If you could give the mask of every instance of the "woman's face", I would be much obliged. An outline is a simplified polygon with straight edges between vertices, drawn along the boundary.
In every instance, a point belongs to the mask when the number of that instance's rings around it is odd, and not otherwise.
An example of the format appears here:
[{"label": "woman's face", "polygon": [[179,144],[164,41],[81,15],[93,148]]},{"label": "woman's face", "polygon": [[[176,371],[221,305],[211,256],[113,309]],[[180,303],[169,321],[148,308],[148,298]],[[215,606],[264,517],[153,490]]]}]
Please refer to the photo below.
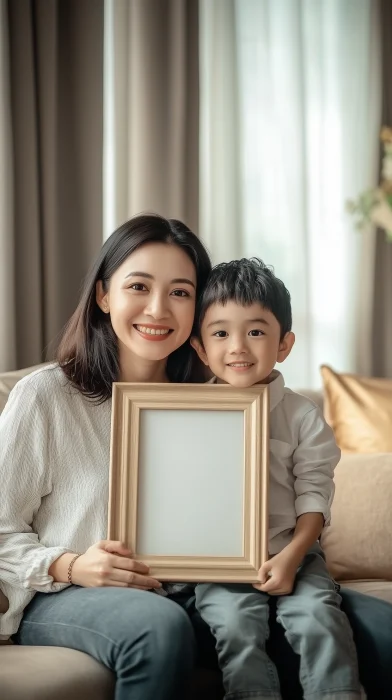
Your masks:
[{"label": "woman's face", "polygon": [[97,302],[104,313],[110,313],[111,322],[119,343],[120,368],[136,357],[145,360],[155,362],[165,359],[188,339],[191,333],[194,318],[196,293],[196,270],[191,260],[181,248],[173,244],[157,243],[147,243],[130,255],[111,277],[108,291],[104,294],[101,281],[97,285]]}]

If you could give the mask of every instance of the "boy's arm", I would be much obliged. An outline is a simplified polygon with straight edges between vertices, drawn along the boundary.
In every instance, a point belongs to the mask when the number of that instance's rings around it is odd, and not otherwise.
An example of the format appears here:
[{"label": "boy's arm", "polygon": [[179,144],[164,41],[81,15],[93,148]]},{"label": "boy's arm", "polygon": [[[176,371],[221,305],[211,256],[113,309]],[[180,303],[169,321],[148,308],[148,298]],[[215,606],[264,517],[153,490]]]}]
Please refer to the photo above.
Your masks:
[{"label": "boy's arm", "polygon": [[334,469],[340,458],[340,451],[336,444],[332,431],[326,422],[321,412],[316,406],[303,416],[299,430],[298,446],[293,454],[295,483],[294,488],[296,496],[295,504],[297,522],[292,541],[280,552],[262,566],[259,573],[261,583],[254,586],[265,592],[276,595],[289,594],[292,590],[297,570],[309,548],[317,541],[325,524],[330,524],[330,508],[334,493],[333,475]]},{"label": "boy's arm", "polygon": [[316,512],[305,513],[298,518],[293,538],[289,544],[279,553],[263,564],[259,571],[260,584],[254,584],[254,588],[273,595],[286,595],[291,593],[292,591],[297,571],[308,549],[318,540],[324,525],[324,518],[322,513]]},{"label": "boy's arm", "polygon": [[298,445],[293,454],[293,474],[295,478],[294,487],[296,497],[295,504],[297,518],[306,513],[322,513],[325,525],[330,523],[330,508],[333,500],[334,492],[333,474],[340,457],[340,450],[336,444],[332,429],[326,422],[320,409],[314,405],[302,418],[298,433]]},{"label": "boy's arm", "polygon": [[309,549],[320,537],[324,524],[324,518],[322,514],[317,512],[312,512],[310,513],[305,513],[298,518],[292,541],[290,543],[285,549],[288,549],[294,561],[297,562],[297,567],[299,566]]}]

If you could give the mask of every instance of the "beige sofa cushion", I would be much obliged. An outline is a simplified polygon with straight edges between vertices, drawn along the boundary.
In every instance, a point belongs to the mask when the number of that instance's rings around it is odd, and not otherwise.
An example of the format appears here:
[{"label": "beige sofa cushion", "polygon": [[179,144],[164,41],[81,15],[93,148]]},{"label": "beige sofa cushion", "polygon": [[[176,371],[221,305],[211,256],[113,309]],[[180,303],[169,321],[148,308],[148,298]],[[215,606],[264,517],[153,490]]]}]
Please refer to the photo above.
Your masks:
[{"label": "beige sofa cushion", "polygon": [[321,541],[326,555],[329,568],[335,579],[340,580],[378,579],[392,581],[392,520],[391,516],[392,494],[392,454],[347,454],[343,456],[335,471],[335,479],[336,491],[332,509],[331,525],[325,529]]},{"label": "beige sofa cushion", "polygon": [[342,585],[342,589],[348,589],[356,591],[363,594],[372,596],[380,599],[392,604],[392,581],[368,580],[362,580],[360,581],[356,581],[346,582]]},{"label": "beige sofa cushion", "polygon": [[5,700],[68,700],[113,700],[114,696],[114,677],[112,673],[91,657],[81,652],[66,648],[51,647],[11,646],[0,646],[0,697]]}]

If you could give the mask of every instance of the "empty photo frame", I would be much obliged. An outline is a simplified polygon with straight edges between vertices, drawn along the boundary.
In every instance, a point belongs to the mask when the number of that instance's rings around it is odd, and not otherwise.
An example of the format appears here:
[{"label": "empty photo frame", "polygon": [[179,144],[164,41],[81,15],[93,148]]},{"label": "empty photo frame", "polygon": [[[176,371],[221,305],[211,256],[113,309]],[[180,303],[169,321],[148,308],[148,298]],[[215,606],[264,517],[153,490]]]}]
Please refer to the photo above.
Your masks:
[{"label": "empty photo frame", "polygon": [[108,538],[125,542],[138,560],[149,565],[151,575],[161,581],[192,582],[256,582],[259,568],[268,556],[269,388],[261,385],[241,390],[228,385],[206,384],[148,384],[114,383],[113,391]]}]

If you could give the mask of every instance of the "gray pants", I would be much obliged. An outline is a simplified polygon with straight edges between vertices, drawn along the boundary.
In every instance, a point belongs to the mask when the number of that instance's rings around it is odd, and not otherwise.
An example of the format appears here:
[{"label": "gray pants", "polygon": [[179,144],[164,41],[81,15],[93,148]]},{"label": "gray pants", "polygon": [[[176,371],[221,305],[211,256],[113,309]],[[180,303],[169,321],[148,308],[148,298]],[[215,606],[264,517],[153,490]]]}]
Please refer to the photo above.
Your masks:
[{"label": "gray pants", "polygon": [[[321,548],[316,544],[308,553],[298,571],[293,594],[279,597],[277,604],[277,619],[284,628],[289,642],[293,649],[300,657],[300,678],[306,700],[358,700],[362,697],[359,679],[356,652],[351,629],[348,620],[340,608],[340,598],[336,585],[329,576]],[[269,633],[269,595],[258,591],[251,586],[220,584],[197,584],[195,588],[196,608],[215,636],[217,652],[227,699],[281,700],[279,682],[275,666],[266,654],[266,643]]]}]

